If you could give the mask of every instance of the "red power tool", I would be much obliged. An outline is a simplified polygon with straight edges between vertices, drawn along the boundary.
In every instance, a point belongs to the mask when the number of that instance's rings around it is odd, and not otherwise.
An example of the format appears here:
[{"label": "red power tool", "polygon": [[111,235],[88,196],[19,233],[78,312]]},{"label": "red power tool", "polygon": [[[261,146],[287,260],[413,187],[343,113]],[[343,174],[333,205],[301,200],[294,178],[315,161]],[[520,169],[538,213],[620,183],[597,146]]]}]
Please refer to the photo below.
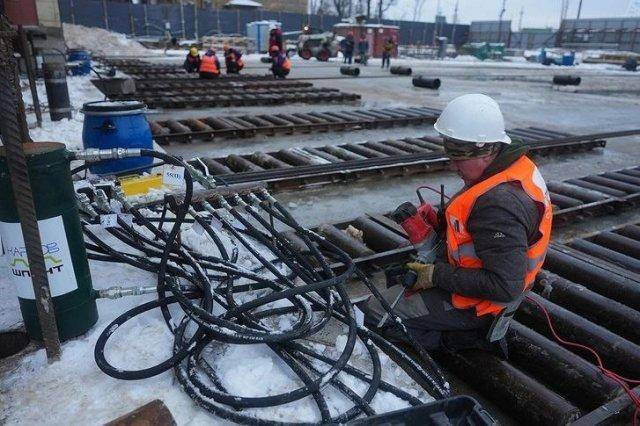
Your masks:
[{"label": "red power tool", "polygon": [[[419,187],[416,192],[420,201],[420,206],[416,208],[412,202],[404,202],[389,216],[405,230],[410,241],[416,250],[415,260],[424,263],[434,263],[436,256],[436,252],[440,243],[437,231],[434,227],[439,221],[437,212],[421,197],[420,190],[424,187]],[[397,305],[403,294],[407,297],[411,296],[414,292],[409,290],[416,282],[418,273],[403,266],[392,266],[385,271],[388,281],[394,284],[399,284],[404,287],[390,306],[392,310]],[[378,328],[383,326],[390,314],[386,313],[378,324]],[[441,185],[441,211],[444,211],[444,189]]]}]

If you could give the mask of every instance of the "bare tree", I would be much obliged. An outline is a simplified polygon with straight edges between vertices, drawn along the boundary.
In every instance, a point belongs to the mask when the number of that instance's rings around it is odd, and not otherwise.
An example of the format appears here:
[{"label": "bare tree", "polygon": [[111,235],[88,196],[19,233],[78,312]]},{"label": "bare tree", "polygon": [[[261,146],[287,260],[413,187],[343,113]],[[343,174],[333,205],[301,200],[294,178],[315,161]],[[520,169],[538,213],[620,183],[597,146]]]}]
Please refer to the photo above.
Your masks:
[{"label": "bare tree", "polygon": [[377,16],[379,20],[383,20],[384,14],[389,8],[397,3],[397,0],[378,0],[378,12]]},{"label": "bare tree", "polygon": [[352,9],[352,0],[332,0],[333,4],[333,6],[337,15],[341,18],[349,16],[350,13]]},{"label": "bare tree", "polygon": [[415,23],[419,19],[422,13],[422,9],[426,1],[427,0],[414,0],[413,9],[413,19],[412,19]]}]

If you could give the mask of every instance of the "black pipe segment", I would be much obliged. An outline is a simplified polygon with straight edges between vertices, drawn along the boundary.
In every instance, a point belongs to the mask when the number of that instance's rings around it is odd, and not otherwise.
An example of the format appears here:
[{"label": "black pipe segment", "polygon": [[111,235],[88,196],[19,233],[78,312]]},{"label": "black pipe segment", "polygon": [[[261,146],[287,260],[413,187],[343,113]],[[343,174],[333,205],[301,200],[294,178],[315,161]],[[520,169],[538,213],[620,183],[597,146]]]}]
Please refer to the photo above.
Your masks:
[{"label": "black pipe segment", "polygon": [[462,353],[447,353],[437,358],[438,362],[476,388],[485,396],[497,405],[508,414],[517,420],[517,424],[528,425],[566,425],[580,416],[580,411],[572,404],[510,363],[499,359],[492,355],[481,351],[469,351]]},{"label": "black pipe segment", "polygon": [[568,75],[555,75],[553,78],[553,84],[557,85],[566,86],[576,86],[580,85],[581,81],[581,77]]},{"label": "black pipe segment", "polygon": [[625,305],[591,291],[585,287],[543,270],[538,277],[538,282],[541,287],[540,294],[545,298],[603,327],[636,344],[640,343],[640,312]]},{"label": "black pipe segment", "polygon": [[619,386],[613,380],[603,376],[595,366],[556,343],[516,321],[512,321],[507,336],[510,362],[545,385],[581,408],[588,410],[592,410],[612,399],[619,394]]},{"label": "black pipe segment", "polygon": [[[604,365],[627,377],[640,377],[640,347],[628,340],[548,300],[537,294],[530,292],[516,314],[516,319],[523,324],[552,339],[545,315],[535,302],[541,304],[549,314],[555,330],[563,339],[575,342],[595,349],[602,358]],[[575,353],[591,362],[593,358],[591,354],[583,350],[569,348]]]},{"label": "black pipe segment", "polygon": [[65,118],[72,119],[72,113],[67,84],[65,63],[47,62],[43,64],[43,71],[46,91],[49,108],[50,117],[52,121],[59,121]]},{"label": "black pipe segment", "polygon": [[579,259],[562,252],[554,247],[550,247],[547,254],[544,265],[545,269],[562,276],[576,283],[582,284],[590,290],[624,304],[636,310],[640,310],[640,286],[638,282],[630,278],[611,273],[592,264],[587,259]]},{"label": "black pipe segment", "polygon": [[636,240],[608,231],[604,231],[590,238],[590,240],[598,244],[626,255],[634,258],[640,260],[640,242]]},{"label": "black pipe segment", "polygon": [[357,77],[360,75],[360,69],[359,67],[345,66],[341,66],[340,68],[340,72],[342,75],[346,75],[350,76]]},{"label": "black pipe segment", "polygon": [[380,252],[392,250],[410,245],[409,241],[391,230],[365,216],[361,216],[354,221],[353,226],[362,231],[364,235],[364,243],[376,252]]},{"label": "black pipe segment", "polygon": [[389,70],[391,74],[398,75],[410,76],[412,74],[412,70],[410,67],[398,66],[391,66]]},{"label": "black pipe segment", "polygon": [[413,77],[412,82],[413,86],[418,87],[431,89],[436,90],[441,86],[441,80],[438,78],[429,78],[423,75],[420,75]]},{"label": "black pipe segment", "polygon": [[598,258],[618,265],[631,271],[636,273],[640,273],[640,260],[631,257],[619,252],[583,239],[576,239],[567,243],[568,246],[579,251]]}]

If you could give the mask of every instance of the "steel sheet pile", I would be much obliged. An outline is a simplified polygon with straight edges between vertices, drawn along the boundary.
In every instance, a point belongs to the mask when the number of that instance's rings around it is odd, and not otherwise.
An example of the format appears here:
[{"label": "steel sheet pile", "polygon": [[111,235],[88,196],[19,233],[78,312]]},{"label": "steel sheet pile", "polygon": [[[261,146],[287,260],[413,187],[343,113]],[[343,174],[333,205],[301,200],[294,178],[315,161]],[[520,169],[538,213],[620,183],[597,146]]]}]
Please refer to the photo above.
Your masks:
[{"label": "steel sheet pile", "polygon": [[[166,194],[159,202],[133,205],[115,186],[83,185],[78,197],[90,260],[123,263],[157,274],[157,299],[142,304],[124,313],[107,326],[96,343],[95,358],[100,369],[110,376],[125,380],[147,379],[171,369],[187,394],[198,404],[219,417],[246,424],[297,423],[340,423],[376,413],[372,402],[377,396],[390,394],[411,405],[421,404],[431,396],[440,398],[449,394],[449,386],[427,353],[417,347],[422,360],[419,364],[395,346],[357,322],[354,308],[344,288],[348,280],[357,278],[363,281],[375,295],[379,294],[369,280],[354,264],[347,254],[318,234],[300,226],[288,211],[263,188],[255,187],[238,192],[203,174],[176,158],[151,151],[142,152],[184,169],[184,191],[177,195]],[[136,370],[109,363],[108,341],[125,330],[124,324],[138,315],[160,309],[174,342],[158,342],[158,345],[173,345],[173,356],[154,366]],[[286,370],[295,385],[286,391],[257,395],[249,390],[239,395],[228,390],[218,361],[239,345],[261,345],[281,359],[274,367]],[[388,360],[381,350],[400,365],[420,385],[411,393],[383,379]],[[277,417],[272,409],[292,402],[315,402],[315,419],[305,419],[297,416]],[[331,324],[345,331],[346,339],[329,351],[315,337]],[[195,229],[217,249],[206,253],[190,245],[184,229]],[[117,214],[117,225],[104,229],[115,244],[93,231],[93,226],[106,216]],[[194,179],[208,191],[207,197],[194,196]],[[337,274],[329,265],[337,263],[344,265]],[[329,403],[337,395],[348,404]]]}]

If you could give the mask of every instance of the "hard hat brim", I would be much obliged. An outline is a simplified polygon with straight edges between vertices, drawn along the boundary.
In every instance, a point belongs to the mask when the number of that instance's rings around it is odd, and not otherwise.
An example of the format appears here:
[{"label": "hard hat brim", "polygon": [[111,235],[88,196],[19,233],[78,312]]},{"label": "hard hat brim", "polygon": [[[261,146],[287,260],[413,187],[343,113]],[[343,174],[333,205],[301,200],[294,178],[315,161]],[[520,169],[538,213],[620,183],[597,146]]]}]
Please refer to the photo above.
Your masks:
[{"label": "hard hat brim", "polygon": [[440,129],[437,122],[434,124],[434,128],[441,136],[446,137],[453,139],[457,141],[473,143],[500,143],[511,144],[511,139],[505,132],[504,136],[496,140],[473,140],[456,137],[452,134],[444,129]]}]

